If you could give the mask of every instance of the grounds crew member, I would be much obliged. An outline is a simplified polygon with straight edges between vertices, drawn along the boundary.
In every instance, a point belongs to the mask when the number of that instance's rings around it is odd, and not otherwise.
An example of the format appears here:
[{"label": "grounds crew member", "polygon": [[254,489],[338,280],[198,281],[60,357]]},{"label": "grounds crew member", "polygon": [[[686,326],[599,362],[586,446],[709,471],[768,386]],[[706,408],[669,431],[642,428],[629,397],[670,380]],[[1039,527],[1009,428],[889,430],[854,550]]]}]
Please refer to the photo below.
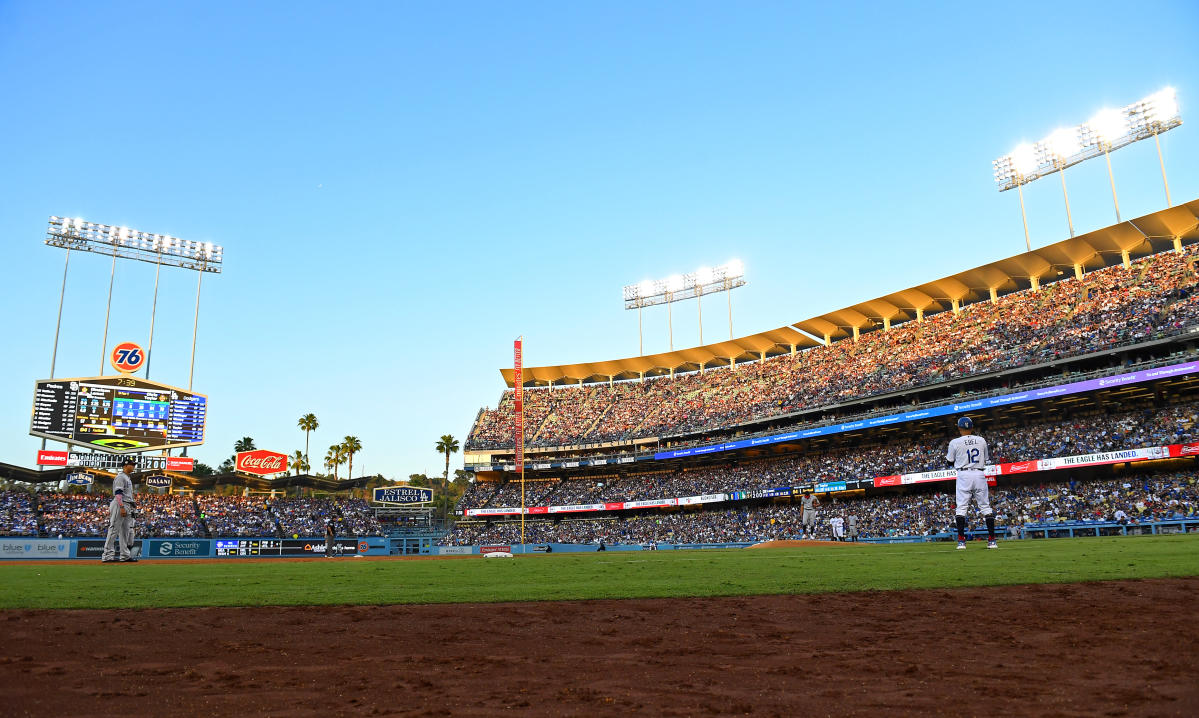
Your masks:
[{"label": "grounds crew member", "polygon": [[[105,563],[118,562],[137,562],[137,558],[131,555],[134,541],[134,513],[136,504],[134,500],[134,488],[132,478],[135,463],[132,458],[126,458],[122,463],[122,469],[114,478],[112,486],[113,496],[109,509],[109,526],[102,559]],[[119,543],[119,559],[116,551]]]}]

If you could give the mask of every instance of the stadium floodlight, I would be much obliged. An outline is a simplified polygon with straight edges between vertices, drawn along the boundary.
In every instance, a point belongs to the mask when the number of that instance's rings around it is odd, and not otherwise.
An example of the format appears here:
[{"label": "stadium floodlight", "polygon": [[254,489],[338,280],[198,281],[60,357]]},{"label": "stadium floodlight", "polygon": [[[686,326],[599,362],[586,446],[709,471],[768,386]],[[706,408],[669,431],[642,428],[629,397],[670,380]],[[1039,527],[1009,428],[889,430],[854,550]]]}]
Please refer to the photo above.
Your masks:
[{"label": "stadium floodlight", "polygon": [[[1039,178],[1101,155],[1106,157],[1117,221],[1121,221],[1117,195],[1110,163],[1110,152],[1138,141],[1153,137],[1157,146],[1168,206],[1172,206],[1158,135],[1182,124],[1176,92],[1173,88],[1165,88],[1123,108],[1107,108],[1097,113],[1087,122],[1072,128],[1060,128],[1048,138],[1035,145],[1042,150],[1034,155],[1034,161],[1030,164],[1022,146],[993,162],[994,177],[1001,192],[1016,188],[1020,194],[1023,215],[1022,186]],[[1072,219],[1068,219],[1072,231]]]},{"label": "stadium floodlight", "polygon": [[[1081,134],[1078,127],[1064,127],[1055,131],[1044,141],[1038,145],[1042,153],[1042,162],[1062,167],[1068,158],[1078,153],[1082,148]],[[1059,171],[1066,211],[1069,231],[1071,238],[1075,235],[1069,203],[1064,168]]]},{"label": "stadium floodlight", "polygon": [[644,280],[638,284],[623,286],[623,299],[626,310],[637,309],[639,313],[639,353],[643,355],[643,343],[641,311],[645,307],[667,304],[669,345],[673,351],[673,324],[671,303],[695,297],[699,314],[699,326],[700,344],[703,345],[702,302],[703,295],[721,291],[729,292],[728,305],[730,340],[733,337],[731,303],[731,290],[745,285],[745,268],[740,259],[734,259],[722,265],[713,268],[705,266],[687,274],[670,276],[659,280]]},{"label": "stadium floodlight", "polygon": [[123,227],[86,222],[81,218],[50,216],[44,241],[46,245],[71,250],[91,252],[116,258],[132,259],[151,263],[213,273],[221,273],[223,261],[223,248],[210,242],[185,241],[168,235],[155,235]]},{"label": "stadium floodlight", "polygon": [[50,377],[54,375],[63,301],[71,251],[84,251],[113,257],[101,354],[100,375],[104,375],[109,319],[117,258],[129,259],[156,264],[154,296],[145,364],[148,379],[154,331],[160,270],[163,265],[195,270],[198,274],[196,306],[193,334],[191,367],[187,389],[192,388],[200,295],[203,273],[221,273],[223,265],[223,248],[211,242],[186,241],[172,236],[143,232],[124,226],[116,226],[86,221],[80,217],[49,216],[44,245],[66,249],[66,259],[51,366]]}]

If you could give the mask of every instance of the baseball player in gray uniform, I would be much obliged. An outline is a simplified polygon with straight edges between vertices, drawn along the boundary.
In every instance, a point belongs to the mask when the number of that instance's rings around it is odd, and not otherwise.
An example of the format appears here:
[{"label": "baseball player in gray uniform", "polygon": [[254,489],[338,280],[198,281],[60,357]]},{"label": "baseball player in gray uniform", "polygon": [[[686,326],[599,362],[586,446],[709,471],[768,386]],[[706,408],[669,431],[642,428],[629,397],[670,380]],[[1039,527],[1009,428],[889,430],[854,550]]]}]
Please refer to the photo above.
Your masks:
[{"label": "baseball player in gray uniform", "polygon": [[818,499],[809,492],[805,492],[801,498],[803,534],[805,539],[814,538],[817,513],[816,510],[820,504]]},{"label": "baseball player in gray uniform", "polygon": [[966,549],[966,518],[969,502],[974,499],[985,520],[988,531],[988,550],[997,548],[994,516],[989,499],[989,491],[984,472],[986,465],[990,458],[986,440],[974,434],[974,423],[969,417],[963,416],[956,421],[960,436],[949,442],[946,459],[957,472],[956,491],[957,506],[955,516],[958,538],[957,550]]},{"label": "baseball player in gray uniform", "polygon": [[[113,479],[113,496],[109,509],[109,526],[102,559],[104,563],[121,562],[137,562],[137,558],[131,555],[134,539],[134,489],[132,478],[135,463],[131,458],[122,462],[122,470]],[[116,551],[119,543],[119,559]]]},{"label": "baseball player in gray uniform", "polygon": [[848,534],[849,540],[852,542],[857,542],[859,534],[858,525],[858,519],[856,514],[850,513],[847,520]]}]

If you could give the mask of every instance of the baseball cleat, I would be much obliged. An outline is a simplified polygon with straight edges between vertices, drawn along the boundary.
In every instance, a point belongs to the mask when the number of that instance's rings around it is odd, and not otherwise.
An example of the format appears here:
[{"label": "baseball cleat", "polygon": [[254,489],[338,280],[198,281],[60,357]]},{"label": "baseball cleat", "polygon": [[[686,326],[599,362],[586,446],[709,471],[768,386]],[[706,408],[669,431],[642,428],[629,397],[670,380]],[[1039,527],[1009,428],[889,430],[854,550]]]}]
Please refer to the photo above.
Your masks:
[{"label": "baseball cleat", "polygon": [[997,542],[993,540],[989,540],[986,549],[998,549]]},{"label": "baseball cleat", "polygon": [[139,559],[130,557],[131,558],[124,558],[119,560],[119,562],[128,563],[138,562],[138,560]]},{"label": "baseball cleat", "polygon": [[959,541],[956,548],[958,550],[965,550],[966,548],[966,543],[963,541]]}]

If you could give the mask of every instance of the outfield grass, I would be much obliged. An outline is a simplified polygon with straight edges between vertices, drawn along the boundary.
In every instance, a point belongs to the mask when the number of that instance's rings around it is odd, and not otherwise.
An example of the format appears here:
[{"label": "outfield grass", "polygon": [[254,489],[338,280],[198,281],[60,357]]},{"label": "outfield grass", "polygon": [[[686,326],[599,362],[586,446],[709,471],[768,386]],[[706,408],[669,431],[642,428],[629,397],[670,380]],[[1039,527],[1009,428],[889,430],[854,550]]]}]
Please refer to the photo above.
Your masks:
[{"label": "outfield grass", "polygon": [[956,551],[950,543],[750,550],[627,552],[539,555],[506,559],[467,559],[416,561],[314,560],[305,562],[192,564],[145,561],[132,565],[34,565],[12,562],[0,565],[0,608],[83,608],[436,603],[785,594],[1067,582],[1199,575],[1199,535],[1179,536],[1092,538],[1002,542],[1000,550],[988,551],[981,542],[972,542],[968,551]]}]

